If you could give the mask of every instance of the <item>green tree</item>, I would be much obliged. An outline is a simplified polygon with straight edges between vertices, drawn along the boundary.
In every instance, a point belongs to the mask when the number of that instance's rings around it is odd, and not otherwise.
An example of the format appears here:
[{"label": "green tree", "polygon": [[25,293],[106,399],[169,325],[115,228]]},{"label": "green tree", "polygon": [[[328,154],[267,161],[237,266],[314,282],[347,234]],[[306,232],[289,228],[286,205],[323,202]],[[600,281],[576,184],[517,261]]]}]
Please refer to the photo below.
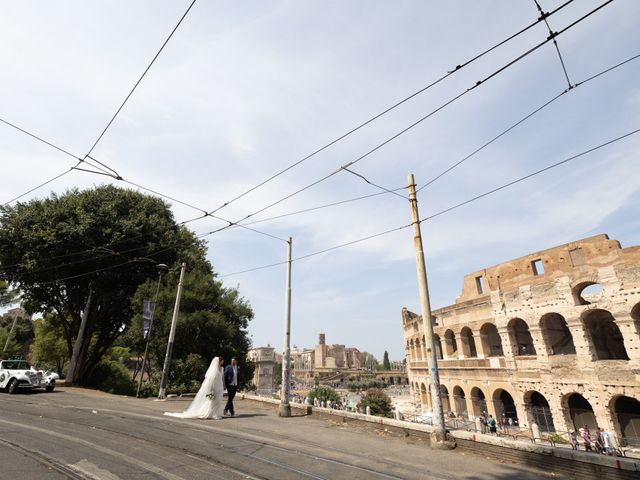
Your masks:
[{"label": "green tree", "polygon": [[[247,301],[242,298],[236,289],[225,288],[220,281],[215,279],[208,262],[198,261],[195,257],[191,259],[194,268],[189,270],[185,276],[173,350],[170,371],[168,390],[188,384],[187,378],[177,372],[182,369],[190,355],[198,355],[203,363],[202,373],[194,372],[190,379],[200,382],[213,357],[222,356],[228,365],[232,356],[237,357],[241,365],[240,374],[240,387],[244,386],[252,380],[254,364],[245,360],[251,345],[247,330],[249,322],[253,317],[253,313]],[[164,361],[175,299],[176,290],[177,272],[164,276],[154,316],[154,324],[149,343],[149,358],[154,379],[151,381],[158,381]],[[133,303],[137,306],[137,312],[133,319],[131,327],[120,343],[138,354],[144,351],[145,342],[143,338],[142,307],[143,300],[154,298],[156,283],[151,281],[142,285],[134,297]],[[197,388],[198,384],[191,384],[190,388]]]},{"label": "green tree", "polygon": [[32,362],[42,367],[53,368],[61,377],[68,360],[68,354],[67,345],[62,333],[62,329],[57,325],[53,314],[49,314],[38,320],[34,321],[35,329],[35,340],[32,344],[30,350]]},{"label": "green tree", "polygon": [[274,368],[273,379],[273,381],[274,387],[278,387],[282,385],[282,373],[283,367],[282,363],[277,363]]},{"label": "green tree", "polygon": [[[33,322],[29,317],[19,316],[16,317],[6,314],[0,317],[0,327],[5,331],[7,335],[11,334],[10,344],[14,345],[11,355],[26,358],[30,347],[35,337],[35,332]],[[4,348],[4,343],[1,343],[0,348]],[[4,341],[6,343],[6,335]]]},{"label": "green tree", "polygon": [[370,407],[372,415],[381,416],[389,416],[392,409],[391,400],[387,394],[380,389],[372,388],[367,391],[363,396],[357,406],[358,409],[365,410],[368,405]]},{"label": "green tree", "polygon": [[18,298],[18,294],[17,290],[9,288],[9,282],[2,280],[0,280],[0,306],[6,306],[16,302]]},{"label": "green tree", "polygon": [[325,401],[323,402],[331,401],[340,402],[340,397],[335,390],[327,386],[322,385],[318,385],[311,390],[308,395],[309,400],[312,404],[317,397],[319,401]]},{"label": "green tree", "polygon": [[391,364],[390,364],[388,352],[385,349],[383,357],[383,362],[384,370],[389,371],[387,370],[391,370]]},{"label": "green tree", "polygon": [[[158,198],[111,186],[104,186],[83,191],[73,190],[61,196],[53,194],[50,198],[0,207],[0,264],[5,265],[0,276],[23,292],[23,304],[29,312],[55,312],[70,357],[81,323],[81,314],[92,291],[92,298],[77,366],[75,384],[84,384],[93,369],[115,341],[129,326],[134,313],[131,301],[140,284],[157,276],[154,263],[177,264],[184,250],[198,251],[203,259],[204,247],[191,232],[177,225],[167,204]],[[153,261],[140,261],[146,256]]]}]

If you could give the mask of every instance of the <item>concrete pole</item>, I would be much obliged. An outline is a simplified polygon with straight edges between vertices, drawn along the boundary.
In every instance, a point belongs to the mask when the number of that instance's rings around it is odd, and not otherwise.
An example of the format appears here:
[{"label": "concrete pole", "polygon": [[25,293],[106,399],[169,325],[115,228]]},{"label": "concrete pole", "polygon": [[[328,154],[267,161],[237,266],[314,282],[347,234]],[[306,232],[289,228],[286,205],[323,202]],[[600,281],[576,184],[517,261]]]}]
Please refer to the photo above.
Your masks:
[{"label": "concrete pole", "polygon": [[291,408],[289,403],[290,385],[290,321],[291,299],[291,273],[292,251],[292,239],[290,236],[287,242],[288,259],[287,264],[285,303],[284,345],[283,356],[282,382],[281,401],[278,412],[280,417],[291,417]]},{"label": "concrete pole", "polygon": [[171,359],[176,327],[182,290],[184,274],[186,269],[186,263],[182,263],[181,271],[177,291],[176,298],[169,337],[161,381],[159,392],[158,399],[166,399],[166,387]]},{"label": "concrete pole", "polygon": [[78,335],[75,342],[65,380],[65,385],[73,385],[76,377],[77,379],[77,366],[79,359],[81,349],[84,338],[84,334],[91,306],[93,294],[92,288],[90,288],[85,308],[82,314],[80,327],[78,333]]},{"label": "concrete pole", "polygon": [[154,300],[154,305],[149,324],[149,329],[147,333],[146,344],[143,359],[141,370],[141,373],[137,388],[136,397],[139,397],[139,393],[142,384],[145,368],[147,361],[149,344],[151,336],[155,311],[157,307],[157,303],[159,291],[160,288],[162,275],[167,266],[163,264],[158,265],[159,272],[159,276],[156,290]]},{"label": "concrete pole", "polygon": [[446,432],[444,420],[436,353],[433,331],[432,317],[429,296],[426,270],[421,233],[415,185],[413,174],[408,174],[408,180],[409,198],[410,202],[414,232],[414,245],[416,253],[417,274],[421,304],[421,309],[425,342],[427,346],[427,363],[429,374],[429,380],[433,413],[433,425],[442,436],[442,440],[446,440]]},{"label": "concrete pole", "polygon": [[14,331],[18,318],[18,316],[16,316],[13,321],[12,326],[6,340],[3,350],[3,354],[5,353],[8,347],[10,339]]}]

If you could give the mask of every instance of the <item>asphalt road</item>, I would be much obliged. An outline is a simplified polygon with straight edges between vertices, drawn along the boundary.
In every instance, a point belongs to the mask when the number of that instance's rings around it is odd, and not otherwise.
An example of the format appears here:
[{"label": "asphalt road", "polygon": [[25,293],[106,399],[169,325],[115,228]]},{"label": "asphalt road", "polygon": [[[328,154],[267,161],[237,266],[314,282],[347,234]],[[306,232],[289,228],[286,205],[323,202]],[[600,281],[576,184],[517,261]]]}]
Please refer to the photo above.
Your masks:
[{"label": "asphalt road", "polygon": [[183,411],[190,400],[172,399],[163,402],[115,396],[88,390],[59,387],[53,392],[24,392],[14,395],[0,393],[0,480],[81,479],[106,480],[129,479],[207,480],[264,479],[290,480],[305,479],[393,480],[402,479],[505,479],[531,480],[543,478],[548,474],[525,466],[500,464],[486,458],[457,451],[434,451],[418,441],[412,441],[311,416],[295,416],[287,419],[279,418],[275,406],[240,400],[236,401],[236,417],[219,420],[182,420],[164,416],[163,411]]}]

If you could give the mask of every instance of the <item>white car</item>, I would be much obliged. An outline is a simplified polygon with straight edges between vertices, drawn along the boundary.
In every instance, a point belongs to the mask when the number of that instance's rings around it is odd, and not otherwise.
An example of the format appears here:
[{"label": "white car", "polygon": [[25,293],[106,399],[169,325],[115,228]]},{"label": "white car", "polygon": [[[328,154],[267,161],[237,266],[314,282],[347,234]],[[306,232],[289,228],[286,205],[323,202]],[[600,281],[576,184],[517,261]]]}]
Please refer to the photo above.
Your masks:
[{"label": "white car", "polygon": [[35,388],[43,388],[48,392],[52,392],[55,387],[55,380],[60,377],[54,372],[44,372],[36,370],[23,360],[0,360],[0,389],[4,389],[11,394],[17,393],[18,389],[26,388],[30,389]]}]

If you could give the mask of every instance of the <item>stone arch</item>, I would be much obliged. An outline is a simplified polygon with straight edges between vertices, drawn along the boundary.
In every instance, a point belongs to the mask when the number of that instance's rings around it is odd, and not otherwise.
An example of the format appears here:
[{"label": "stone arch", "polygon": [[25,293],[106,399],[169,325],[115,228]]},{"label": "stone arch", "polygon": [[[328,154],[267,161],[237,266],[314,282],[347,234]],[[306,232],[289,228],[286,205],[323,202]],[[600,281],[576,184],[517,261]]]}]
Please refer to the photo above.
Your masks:
[{"label": "stone arch", "polygon": [[617,424],[617,428],[619,432],[619,438],[621,439],[623,446],[629,446],[640,447],[640,401],[632,397],[622,395],[613,398],[610,403],[610,410]]},{"label": "stone arch", "polygon": [[602,296],[603,288],[601,284],[592,280],[588,280],[578,283],[572,287],[572,295],[576,305],[586,305],[597,302]]},{"label": "stone arch", "polygon": [[573,425],[573,426],[577,435],[579,430],[580,429],[587,425],[590,430],[593,431],[598,427],[596,418],[591,403],[580,394],[575,392],[573,392],[564,396],[563,406],[566,410],[570,419],[569,425]]},{"label": "stone arch", "polygon": [[463,327],[460,333],[461,345],[463,355],[467,358],[473,358],[477,357],[477,350],[473,333],[469,327]]},{"label": "stone arch", "polygon": [[504,353],[502,344],[502,340],[495,325],[491,323],[485,323],[480,330],[481,342],[486,356],[504,356]]},{"label": "stone arch", "polygon": [[549,404],[544,395],[537,391],[533,390],[524,393],[523,397],[524,401],[525,410],[530,422],[536,423],[541,431],[548,432],[555,432],[555,428],[552,415]]},{"label": "stone arch", "polygon": [[455,335],[451,329],[449,329],[444,333],[445,343],[445,351],[448,357],[457,354],[458,348],[456,340]]},{"label": "stone arch", "polygon": [[448,390],[446,386],[441,384],[440,386],[441,396],[443,411],[445,415],[450,412],[452,411],[451,406]]},{"label": "stone arch", "polygon": [[631,316],[634,321],[635,328],[638,335],[640,335],[640,303],[638,303],[632,308],[631,312]]},{"label": "stone arch", "polygon": [[617,325],[613,316],[609,311],[600,309],[595,309],[585,312],[582,316],[583,323],[588,333],[592,349],[592,354],[596,360],[629,360],[624,344],[623,337]]},{"label": "stone arch", "polygon": [[543,315],[540,321],[540,326],[543,338],[547,349],[548,355],[569,355],[576,354],[576,351],[572,335],[565,319],[562,315],[554,312]]},{"label": "stone arch", "polygon": [[425,383],[421,383],[420,386],[420,401],[422,405],[428,405],[429,403],[428,395],[428,391],[426,386]]},{"label": "stone arch", "polygon": [[442,344],[439,335],[435,334],[434,335],[434,340],[436,355],[437,360],[442,360],[443,358]]},{"label": "stone arch", "polygon": [[471,412],[474,417],[480,417],[483,413],[487,414],[488,410],[486,401],[486,397],[483,391],[478,387],[473,387],[470,392],[470,396],[472,404],[472,412]]},{"label": "stone arch", "polygon": [[494,391],[492,398],[494,409],[496,413],[496,420],[503,425],[518,425],[518,421],[516,408],[514,398],[506,389],[499,388]]},{"label": "stone arch", "polygon": [[527,323],[522,318],[514,318],[509,322],[507,326],[514,355],[536,355],[536,351],[534,346],[532,337]]},{"label": "stone arch", "polygon": [[459,386],[455,386],[453,389],[453,395],[454,405],[456,416],[461,416],[467,419],[468,415],[465,391]]}]

